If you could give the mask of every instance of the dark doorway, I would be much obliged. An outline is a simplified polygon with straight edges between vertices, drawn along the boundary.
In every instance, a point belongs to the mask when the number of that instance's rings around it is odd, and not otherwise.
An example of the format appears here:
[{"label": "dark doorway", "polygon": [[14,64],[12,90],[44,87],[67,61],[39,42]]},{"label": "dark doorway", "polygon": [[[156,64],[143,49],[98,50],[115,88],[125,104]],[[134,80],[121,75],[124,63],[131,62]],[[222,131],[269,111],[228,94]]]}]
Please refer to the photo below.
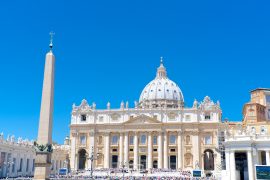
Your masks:
[{"label": "dark doorway", "polygon": [[132,169],[133,169],[133,163],[134,165],[133,160],[130,160],[129,163],[129,168]]},{"label": "dark doorway", "polygon": [[214,154],[212,150],[208,149],[204,151],[204,170],[208,170],[209,171],[214,170]]},{"label": "dark doorway", "polygon": [[153,168],[158,168],[158,161],[156,160],[154,161],[153,162]]},{"label": "dark doorway", "polygon": [[81,149],[80,151],[79,149],[79,168],[80,170],[85,169],[86,157],[86,150],[85,149]]},{"label": "dark doorway", "polygon": [[118,156],[116,155],[112,155],[112,168],[117,168],[118,164]]},{"label": "dark doorway", "polygon": [[265,151],[261,151],[261,163],[262,165],[266,165],[266,152]]},{"label": "dark doorway", "polygon": [[248,172],[247,174],[248,171],[247,166],[247,154],[244,152],[236,152],[235,155],[236,171],[237,169],[240,173],[240,180],[244,180],[248,179],[248,174],[247,176]]},{"label": "dark doorway", "polygon": [[140,157],[140,161],[141,167],[139,168],[143,169],[146,169],[146,155],[141,155]]},{"label": "dark doorway", "polygon": [[176,169],[176,156],[170,156],[170,169]]}]

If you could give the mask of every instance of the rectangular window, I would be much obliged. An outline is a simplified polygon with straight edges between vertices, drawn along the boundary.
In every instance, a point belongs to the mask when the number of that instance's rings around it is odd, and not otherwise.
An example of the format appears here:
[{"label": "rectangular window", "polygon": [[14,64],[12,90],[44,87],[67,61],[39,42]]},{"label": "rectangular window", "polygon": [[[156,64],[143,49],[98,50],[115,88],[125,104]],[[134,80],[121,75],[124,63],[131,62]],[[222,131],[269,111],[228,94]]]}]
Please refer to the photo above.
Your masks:
[{"label": "rectangular window", "polygon": [[99,122],[103,122],[104,117],[103,116],[99,116]]},{"label": "rectangular window", "polygon": [[112,149],[113,152],[117,152],[117,149]]},{"label": "rectangular window", "polygon": [[80,136],[80,143],[81,145],[85,145],[86,143],[86,137],[87,136],[84,135]]},{"label": "rectangular window", "polygon": [[130,149],[130,152],[133,152],[133,149]]},{"label": "rectangular window", "polygon": [[134,136],[130,136],[129,139],[129,144],[132,145],[134,144]]},{"label": "rectangular window", "polygon": [[210,114],[208,113],[206,113],[205,116],[205,120],[210,120],[211,118]]},{"label": "rectangular window", "polygon": [[185,118],[186,121],[190,121],[190,115],[186,115]]},{"label": "rectangular window", "polygon": [[176,144],[176,136],[174,135],[170,135],[170,144]]},{"label": "rectangular window", "polygon": [[118,144],[118,137],[119,136],[116,135],[112,136],[112,139],[111,144],[116,145]]},{"label": "rectangular window", "polygon": [[157,149],[153,149],[154,152],[157,152]]},{"label": "rectangular window", "polygon": [[153,144],[156,145],[157,145],[157,136],[153,136]]},{"label": "rectangular window", "polygon": [[212,137],[210,135],[206,135],[208,136],[205,136],[205,144],[207,145],[211,145],[212,143]]},{"label": "rectangular window", "polygon": [[81,121],[85,122],[86,120],[86,116],[87,115],[83,114],[81,116]]}]

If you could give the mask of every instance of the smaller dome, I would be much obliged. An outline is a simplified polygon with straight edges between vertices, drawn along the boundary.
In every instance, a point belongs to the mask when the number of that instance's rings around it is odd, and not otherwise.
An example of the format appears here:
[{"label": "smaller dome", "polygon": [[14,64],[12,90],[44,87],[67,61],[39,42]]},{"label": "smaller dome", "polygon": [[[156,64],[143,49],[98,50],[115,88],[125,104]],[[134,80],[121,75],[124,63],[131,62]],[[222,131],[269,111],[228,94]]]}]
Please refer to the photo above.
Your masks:
[{"label": "smaller dome", "polygon": [[146,85],[141,94],[139,102],[142,107],[177,107],[181,106],[181,108],[184,104],[184,100],[183,95],[181,90],[176,83],[169,79],[167,76],[166,68],[164,67],[162,58],[161,57],[161,62],[159,68],[157,69],[156,78]]}]

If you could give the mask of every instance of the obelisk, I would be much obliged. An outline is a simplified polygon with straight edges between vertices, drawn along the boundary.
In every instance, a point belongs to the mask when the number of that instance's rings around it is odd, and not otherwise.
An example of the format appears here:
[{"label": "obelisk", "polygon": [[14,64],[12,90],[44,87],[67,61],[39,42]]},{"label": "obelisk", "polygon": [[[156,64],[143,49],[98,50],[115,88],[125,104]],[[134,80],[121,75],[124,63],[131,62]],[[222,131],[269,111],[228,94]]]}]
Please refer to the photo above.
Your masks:
[{"label": "obelisk", "polygon": [[46,55],[44,73],[42,96],[40,114],[39,124],[38,135],[37,141],[34,143],[36,151],[35,167],[34,178],[36,180],[45,180],[49,179],[51,164],[52,142],[52,133],[53,115],[54,93],[54,74],[55,62],[55,58],[52,51],[53,45],[53,34],[51,31],[50,36],[51,34],[50,45],[49,44],[50,50]]}]

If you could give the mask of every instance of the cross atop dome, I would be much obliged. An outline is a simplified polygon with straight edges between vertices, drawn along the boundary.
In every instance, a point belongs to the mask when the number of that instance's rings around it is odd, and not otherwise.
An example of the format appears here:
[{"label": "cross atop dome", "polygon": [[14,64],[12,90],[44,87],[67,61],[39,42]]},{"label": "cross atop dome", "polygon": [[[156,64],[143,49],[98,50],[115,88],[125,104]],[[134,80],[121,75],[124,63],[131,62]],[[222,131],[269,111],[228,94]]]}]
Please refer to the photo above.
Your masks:
[{"label": "cross atop dome", "polygon": [[156,78],[162,79],[160,78],[167,78],[167,74],[166,69],[163,64],[163,57],[160,57],[160,65],[158,69],[157,70]]}]

